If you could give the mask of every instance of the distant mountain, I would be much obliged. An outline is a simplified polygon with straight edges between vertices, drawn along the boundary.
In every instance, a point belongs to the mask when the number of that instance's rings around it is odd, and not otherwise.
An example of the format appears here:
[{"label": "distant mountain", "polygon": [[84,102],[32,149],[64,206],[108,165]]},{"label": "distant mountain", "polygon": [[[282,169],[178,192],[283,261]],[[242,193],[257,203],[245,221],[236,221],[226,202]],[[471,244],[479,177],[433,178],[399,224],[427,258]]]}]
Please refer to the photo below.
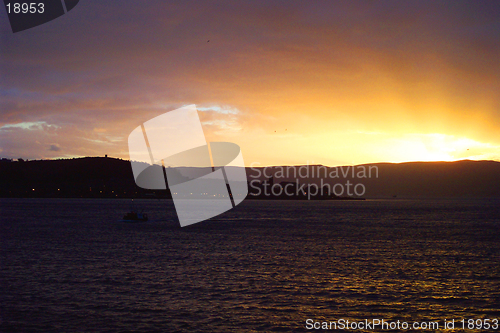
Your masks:
[{"label": "distant mountain", "polygon": [[[346,183],[349,181],[352,194],[356,185],[359,194],[364,188],[363,198],[418,198],[461,197],[500,197],[500,162],[492,161],[477,161],[463,160],[454,162],[420,162],[398,163],[381,163],[352,166],[328,167],[317,165],[285,167],[281,166],[265,168],[267,175],[273,174],[273,183],[286,182],[300,182],[313,183],[319,186],[326,184],[336,187],[338,195],[342,188],[347,191]],[[264,175],[264,168],[247,168],[247,174],[250,179],[263,180],[269,178]]]},{"label": "distant mountain", "polygon": [[3,158],[0,162],[0,197],[69,197],[104,198],[166,197],[170,198],[170,191],[145,190],[136,186],[133,176],[130,162],[125,160],[103,157],[86,157],[81,158],[58,160],[8,161]]},{"label": "distant mountain", "polygon": [[[490,161],[473,161],[466,160],[454,162],[437,162],[383,163],[336,167],[327,167],[319,165],[260,167],[246,167],[250,191],[249,198],[260,190],[271,190],[272,186],[277,191],[286,187],[291,192],[303,187],[304,193],[313,191],[315,185],[319,189],[328,187],[336,196],[348,196],[370,198],[427,198],[450,197],[500,197],[500,162]],[[135,184],[129,161],[104,157],[87,157],[82,158],[59,160],[20,161],[0,160],[0,197],[74,197],[97,198],[171,198],[169,190],[144,190]],[[191,168],[179,168],[180,172],[187,177],[197,172]]]}]

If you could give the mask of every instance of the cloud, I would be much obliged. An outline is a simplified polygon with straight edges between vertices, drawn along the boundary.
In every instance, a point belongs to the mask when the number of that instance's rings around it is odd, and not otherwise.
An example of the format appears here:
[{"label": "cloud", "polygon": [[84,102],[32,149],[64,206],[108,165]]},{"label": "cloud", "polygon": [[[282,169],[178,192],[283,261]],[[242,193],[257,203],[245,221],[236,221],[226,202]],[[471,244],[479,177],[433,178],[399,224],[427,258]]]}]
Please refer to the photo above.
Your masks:
[{"label": "cloud", "polygon": [[54,151],[56,152],[61,150],[61,149],[58,144],[52,144],[51,146],[50,144],[49,151]]}]

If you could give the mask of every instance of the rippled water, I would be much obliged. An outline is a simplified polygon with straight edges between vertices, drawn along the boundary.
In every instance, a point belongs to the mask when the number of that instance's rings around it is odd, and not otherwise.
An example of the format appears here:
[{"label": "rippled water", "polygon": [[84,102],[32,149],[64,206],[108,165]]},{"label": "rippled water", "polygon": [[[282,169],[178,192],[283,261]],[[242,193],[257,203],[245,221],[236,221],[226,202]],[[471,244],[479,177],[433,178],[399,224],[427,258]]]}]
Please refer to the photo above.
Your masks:
[{"label": "rippled water", "polygon": [[154,221],[143,224],[118,223],[129,204],[128,200],[72,199],[0,199],[1,221],[0,331],[5,332],[199,332],[306,331],[306,319],[333,321],[339,319],[360,320],[374,318],[406,321],[475,318],[500,318],[500,201],[365,201],[361,202],[247,201],[219,217],[185,228],[179,227],[171,201],[139,200]]}]

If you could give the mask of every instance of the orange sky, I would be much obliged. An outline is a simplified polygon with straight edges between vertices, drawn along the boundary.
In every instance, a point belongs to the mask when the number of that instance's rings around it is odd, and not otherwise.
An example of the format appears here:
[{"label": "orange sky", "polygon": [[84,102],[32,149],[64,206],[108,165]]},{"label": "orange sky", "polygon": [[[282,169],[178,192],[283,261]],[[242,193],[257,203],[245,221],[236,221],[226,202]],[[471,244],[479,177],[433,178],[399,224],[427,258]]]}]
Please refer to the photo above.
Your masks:
[{"label": "orange sky", "polygon": [[256,162],[262,165],[295,164],[315,164],[336,165],[364,163],[469,159],[500,159],[500,44],[500,5],[495,2],[464,2],[449,4],[430,1],[369,3],[363,2],[241,2],[207,4],[125,2],[119,4],[82,2],[68,14],[47,24],[15,34],[11,34],[5,12],[0,12],[0,157],[51,158],[105,155],[128,159],[127,135],[141,123],[164,112],[189,104],[197,104],[208,141],[230,141],[240,145],[246,165]]}]

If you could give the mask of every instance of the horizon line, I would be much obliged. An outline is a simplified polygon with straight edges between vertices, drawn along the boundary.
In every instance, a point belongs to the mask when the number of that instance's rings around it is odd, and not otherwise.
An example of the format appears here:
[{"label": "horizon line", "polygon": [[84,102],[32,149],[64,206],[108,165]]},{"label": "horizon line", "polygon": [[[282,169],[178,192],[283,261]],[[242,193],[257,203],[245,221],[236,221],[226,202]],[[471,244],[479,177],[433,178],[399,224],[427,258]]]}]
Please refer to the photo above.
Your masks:
[{"label": "horizon line", "polygon": [[[351,166],[363,166],[367,165],[388,164],[395,164],[422,163],[446,163],[469,162],[493,162],[500,163],[500,161],[494,160],[483,160],[461,159],[450,161],[427,161],[417,160],[413,161],[393,162],[372,162],[356,164],[344,165],[337,165],[331,166],[317,163],[311,164],[307,160],[306,164],[302,164],[262,165],[256,166],[252,165],[254,163],[260,163],[258,162],[252,162],[251,165],[245,165],[245,168],[256,168],[279,167],[285,167],[318,166],[323,166],[329,168]],[[21,162],[48,161],[54,161],[69,160],[91,158],[106,158],[130,162],[132,162],[131,160],[122,158],[105,155],[106,156],[90,156],[68,157],[54,158],[32,159],[0,157],[0,161]],[[145,162],[139,162],[142,163],[147,163]],[[181,166],[184,167],[189,167],[187,166]]]}]

